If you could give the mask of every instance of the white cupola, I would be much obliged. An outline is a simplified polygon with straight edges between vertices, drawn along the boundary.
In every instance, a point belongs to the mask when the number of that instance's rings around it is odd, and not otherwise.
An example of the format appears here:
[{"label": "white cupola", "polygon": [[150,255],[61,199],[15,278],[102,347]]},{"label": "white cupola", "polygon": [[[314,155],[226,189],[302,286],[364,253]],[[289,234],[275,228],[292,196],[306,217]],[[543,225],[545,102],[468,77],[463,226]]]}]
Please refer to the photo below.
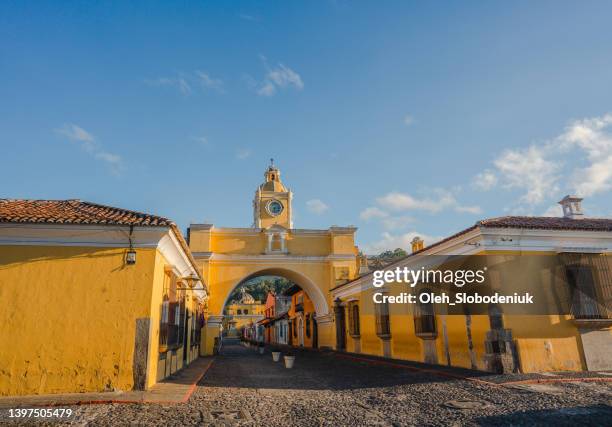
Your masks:
[{"label": "white cupola", "polygon": [[577,196],[567,195],[558,203],[562,206],[564,218],[575,219],[580,219],[584,217],[584,212],[583,214],[581,203],[583,199]]}]

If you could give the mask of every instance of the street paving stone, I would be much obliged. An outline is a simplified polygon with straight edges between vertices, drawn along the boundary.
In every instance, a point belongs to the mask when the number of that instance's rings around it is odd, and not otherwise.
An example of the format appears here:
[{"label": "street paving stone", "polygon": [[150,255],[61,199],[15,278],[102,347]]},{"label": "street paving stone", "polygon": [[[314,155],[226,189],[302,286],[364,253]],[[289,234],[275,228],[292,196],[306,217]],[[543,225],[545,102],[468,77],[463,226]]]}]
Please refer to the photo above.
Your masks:
[{"label": "street paving stone", "polygon": [[[150,404],[146,405],[120,404],[73,406],[76,416],[63,424],[102,426],[138,425],[271,426],[362,426],[539,425],[571,426],[580,425],[612,425],[612,384],[608,382],[562,382],[539,387],[522,387],[499,385],[440,376],[431,373],[365,363],[340,357],[331,352],[325,353],[297,351],[294,369],[285,369],[282,361],[274,363],[268,351],[263,355],[234,343],[225,343],[222,351],[186,403],[171,405]],[[58,425],[57,421],[36,421],[36,425]]]}]

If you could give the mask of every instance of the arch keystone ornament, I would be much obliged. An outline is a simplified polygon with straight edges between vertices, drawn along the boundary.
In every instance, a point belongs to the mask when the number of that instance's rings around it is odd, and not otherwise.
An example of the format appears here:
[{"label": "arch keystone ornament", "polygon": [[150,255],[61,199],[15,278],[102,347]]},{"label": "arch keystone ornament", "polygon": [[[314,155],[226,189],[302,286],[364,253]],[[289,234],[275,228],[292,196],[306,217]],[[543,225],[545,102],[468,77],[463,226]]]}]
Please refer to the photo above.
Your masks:
[{"label": "arch keystone ornament", "polygon": [[233,290],[246,281],[263,276],[277,276],[284,277],[302,288],[313,302],[318,326],[317,337],[319,347],[336,348],[336,338],[330,290],[339,284],[356,277],[359,271],[358,249],[354,244],[355,227],[331,227],[327,229],[297,229],[293,227],[292,212],[292,192],[282,184],[280,171],[272,161],[264,173],[265,181],[257,188],[253,202],[253,226],[248,228],[223,228],[208,224],[191,224],[188,231],[190,248],[209,287],[209,296],[206,326],[202,332],[201,355],[213,355],[215,338],[220,337],[224,306]]}]

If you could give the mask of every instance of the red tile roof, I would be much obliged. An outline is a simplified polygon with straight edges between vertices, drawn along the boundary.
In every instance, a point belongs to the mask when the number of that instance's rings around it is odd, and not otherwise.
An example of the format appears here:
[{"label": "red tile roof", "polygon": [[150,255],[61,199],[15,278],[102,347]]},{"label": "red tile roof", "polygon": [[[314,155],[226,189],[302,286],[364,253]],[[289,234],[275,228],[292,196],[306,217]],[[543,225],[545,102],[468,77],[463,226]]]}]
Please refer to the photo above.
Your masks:
[{"label": "red tile roof", "polygon": [[510,228],[533,229],[562,230],[599,231],[612,231],[612,219],[600,218],[591,218],[573,219],[561,217],[539,217],[517,216],[500,217],[487,219],[477,222],[476,226],[491,228]]},{"label": "red tile roof", "polygon": [[75,199],[69,200],[34,200],[0,199],[0,222],[23,223],[50,223],[73,224],[95,224],[118,225],[151,226],[170,226],[175,223],[166,218],[139,212],[92,203]]},{"label": "red tile roof", "polygon": [[24,223],[106,225],[168,227],[172,230],[183,250],[205,286],[201,273],[182,234],[174,222],[164,217],[83,201],[77,199],[63,200],[37,200],[15,199],[0,199],[0,223]]}]

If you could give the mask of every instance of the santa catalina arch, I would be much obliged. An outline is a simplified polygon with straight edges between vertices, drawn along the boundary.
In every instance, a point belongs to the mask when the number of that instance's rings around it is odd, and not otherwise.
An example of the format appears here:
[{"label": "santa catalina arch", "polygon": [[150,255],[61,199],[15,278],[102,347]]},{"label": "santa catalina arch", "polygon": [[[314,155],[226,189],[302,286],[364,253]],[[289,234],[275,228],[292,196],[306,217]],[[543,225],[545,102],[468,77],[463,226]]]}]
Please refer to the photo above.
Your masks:
[{"label": "santa catalina arch", "polygon": [[189,244],[196,261],[200,265],[204,279],[209,288],[208,310],[204,353],[211,354],[223,317],[223,309],[231,292],[240,284],[252,278],[267,275],[282,276],[299,285],[308,295],[313,302],[316,312],[319,346],[333,347],[335,343],[335,332],[330,289],[356,277],[359,269],[358,250],[354,243],[355,227],[343,227],[333,226],[327,229],[302,229],[293,227],[292,212],[293,193],[281,182],[280,170],[272,164],[265,171],[263,183],[257,187],[253,203],[253,225],[247,228],[231,228],[219,227],[212,224],[191,224],[189,230]]}]

